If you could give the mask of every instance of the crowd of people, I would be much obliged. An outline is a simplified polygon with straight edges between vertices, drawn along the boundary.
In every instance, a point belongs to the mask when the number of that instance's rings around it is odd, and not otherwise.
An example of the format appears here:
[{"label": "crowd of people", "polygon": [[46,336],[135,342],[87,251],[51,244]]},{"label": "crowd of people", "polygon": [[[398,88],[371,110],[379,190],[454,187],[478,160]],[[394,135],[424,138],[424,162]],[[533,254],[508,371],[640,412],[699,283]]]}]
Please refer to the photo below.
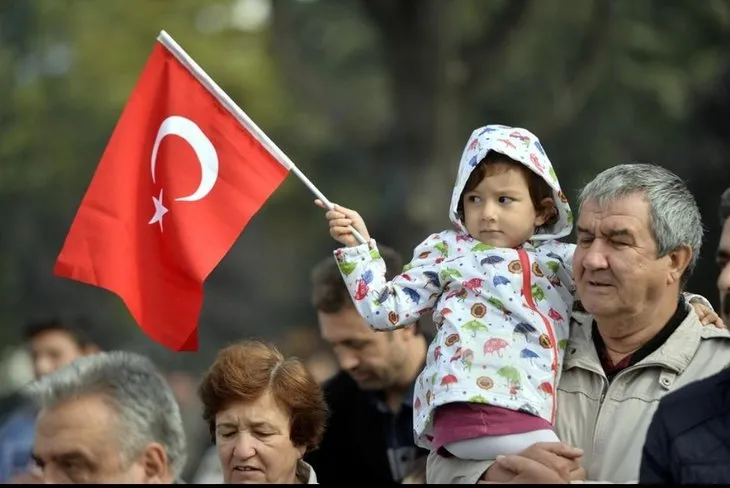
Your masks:
[{"label": "crowd of people", "polygon": [[[312,300],[322,339],[330,345],[341,370],[321,384],[298,358],[284,356],[274,344],[245,338],[221,350],[199,383],[198,395],[210,439],[213,472],[192,482],[307,484],[365,484],[638,482],[643,483],[730,483],[728,414],[730,406],[730,278],[730,188],[719,199],[722,236],[717,249],[719,315],[704,298],[685,289],[703,245],[703,220],[693,197],[680,177],[657,165],[619,164],[600,173],[581,190],[575,219],[558,182],[557,173],[536,135],[524,129],[493,125],[474,130],[462,155],[449,213],[454,228],[426,237],[406,265],[396,252],[372,239],[360,214],[340,205],[326,212],[331,236],[344,246],[312,267]],[[0,483],[182,483],[188,450],[180,408],[168,381],[148,358],[130,352],[102,350],[81,324],[53,321],[30,326],[27,337],[36,376],[0,428]],[[561,242],[576,228],[576,245]],[[428,318],[436,325],[433,333],[422,325]]]}]

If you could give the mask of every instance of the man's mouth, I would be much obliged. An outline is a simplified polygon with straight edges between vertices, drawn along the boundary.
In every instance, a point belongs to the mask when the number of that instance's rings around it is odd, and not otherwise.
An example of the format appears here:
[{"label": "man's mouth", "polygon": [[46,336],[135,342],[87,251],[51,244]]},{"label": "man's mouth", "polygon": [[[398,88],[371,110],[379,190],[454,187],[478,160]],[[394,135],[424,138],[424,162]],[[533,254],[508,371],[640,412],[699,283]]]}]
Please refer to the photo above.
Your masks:
[{"label": "man's mouth", "polygon": [[588,283],[592,286],[600,287],[604,287],[611,286],[610,284],[604,282],[589,280]]}]

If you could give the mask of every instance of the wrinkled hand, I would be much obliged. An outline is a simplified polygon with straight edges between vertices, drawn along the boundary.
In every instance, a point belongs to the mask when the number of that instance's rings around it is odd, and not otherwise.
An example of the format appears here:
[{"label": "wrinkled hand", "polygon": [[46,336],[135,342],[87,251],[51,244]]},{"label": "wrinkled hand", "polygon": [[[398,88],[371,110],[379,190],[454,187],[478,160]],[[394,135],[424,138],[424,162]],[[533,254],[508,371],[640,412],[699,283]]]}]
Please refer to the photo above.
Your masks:
[{"label": "wrinkled hand", "polygon": [[[356,211],[334,204],[334,209],[327,211],[325,215],[329,223],[329,230],[330,234],[334,239],[348,247],[353,247],[357,246],[361,243],[353,236],[351,227],[355,229],[367,242],[370,238],[369,234],[362,218]],[[324,203],[317,198],[314,203],[321,208],[326,209]]]},{"label": "wrinkled hand", "polygon": [[718,328],[726,328],[724,322],[720,316],[713,310],[702,303],[698,301],[690,301],[690,305],[692,306],[698,317],[703,325],[708,325],[712,324]]},{"label": "wrinkled hand", "polygon": [[[535,483],[550,483],[557,479],[567,482],[574,480],[585,479],[585,472],[579,462],[583,451],[563,443],[536,443],[526,449],[518,456],[499,457],[497,462],[485,472],[482,479],[486,482]],[[508,477],[511,471],[511,478]]]},{"label": "wrinkled hand", "polygon": [[[527,484],[543,483],[546,484],[565,484],[570,483],[555,471],[537,461],[517,455],[510,455],[506,456],[498,456],[495,466],[510,472],[516,473],[508,483]],[[497,482],[479,481],[478,484],[500,484],[505,482]]]}]

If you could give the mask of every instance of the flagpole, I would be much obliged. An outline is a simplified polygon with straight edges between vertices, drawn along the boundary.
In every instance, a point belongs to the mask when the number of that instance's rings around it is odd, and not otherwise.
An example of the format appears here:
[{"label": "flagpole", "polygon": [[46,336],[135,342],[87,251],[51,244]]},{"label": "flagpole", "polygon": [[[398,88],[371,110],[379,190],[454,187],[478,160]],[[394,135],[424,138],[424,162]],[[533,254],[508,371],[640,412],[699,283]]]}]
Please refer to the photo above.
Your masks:
[{"label": "flagpole", "polygon": [[[277,161],[294,174],[309,188],[316,197],[320,199],[328,210],[332,210],[334,206],[301,171],[289,158],[250,118],[184,50],[165,30],[161,30],[157,40],[171,52],[176,58],[181,63],[195,76],[197,80],[211,92],[216,98],[254,137],[260,143],[274,156]],[[362,244],[367,243],[360,233],[350,226],[350,230],[353,236]]]}]

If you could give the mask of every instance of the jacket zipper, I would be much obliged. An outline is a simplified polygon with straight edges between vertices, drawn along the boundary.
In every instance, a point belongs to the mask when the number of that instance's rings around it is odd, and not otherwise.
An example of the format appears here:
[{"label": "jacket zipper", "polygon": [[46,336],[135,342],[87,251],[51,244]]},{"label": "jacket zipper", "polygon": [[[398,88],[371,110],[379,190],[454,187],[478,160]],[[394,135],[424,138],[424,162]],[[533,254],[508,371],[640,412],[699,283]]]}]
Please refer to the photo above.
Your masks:
[{"label": "jacket zipper", "polygon": [[596,459],[596,441],[598,438],[598,428],[604,401],[612,385],[615,384],[616,380],[626,373],[650,367],[665,367],[667,366],[660,363],[646,363],[630,366],[618,372],[612,381],[609,382],[605,374],[600,375],[602,382],[602,389],[598,408],[595,419],[594,425],[592,449],[591,455],[594,460]]},{"label": "jacket zipper", "polygon": [[534,301],[531,286],[531,264],[526,252],[522,249],[517,250],[521,265],[523,277],[523,287],[522,291],[529,308],[538,314],[541,318],[547,330],[552,353],[552,361],[551,368],[553,373],[551,418],[550,423],[554,426],[556,413],[557,379],[559,370],[558,357],[558,346],[552,326],[550,322],[537,308]]}]

